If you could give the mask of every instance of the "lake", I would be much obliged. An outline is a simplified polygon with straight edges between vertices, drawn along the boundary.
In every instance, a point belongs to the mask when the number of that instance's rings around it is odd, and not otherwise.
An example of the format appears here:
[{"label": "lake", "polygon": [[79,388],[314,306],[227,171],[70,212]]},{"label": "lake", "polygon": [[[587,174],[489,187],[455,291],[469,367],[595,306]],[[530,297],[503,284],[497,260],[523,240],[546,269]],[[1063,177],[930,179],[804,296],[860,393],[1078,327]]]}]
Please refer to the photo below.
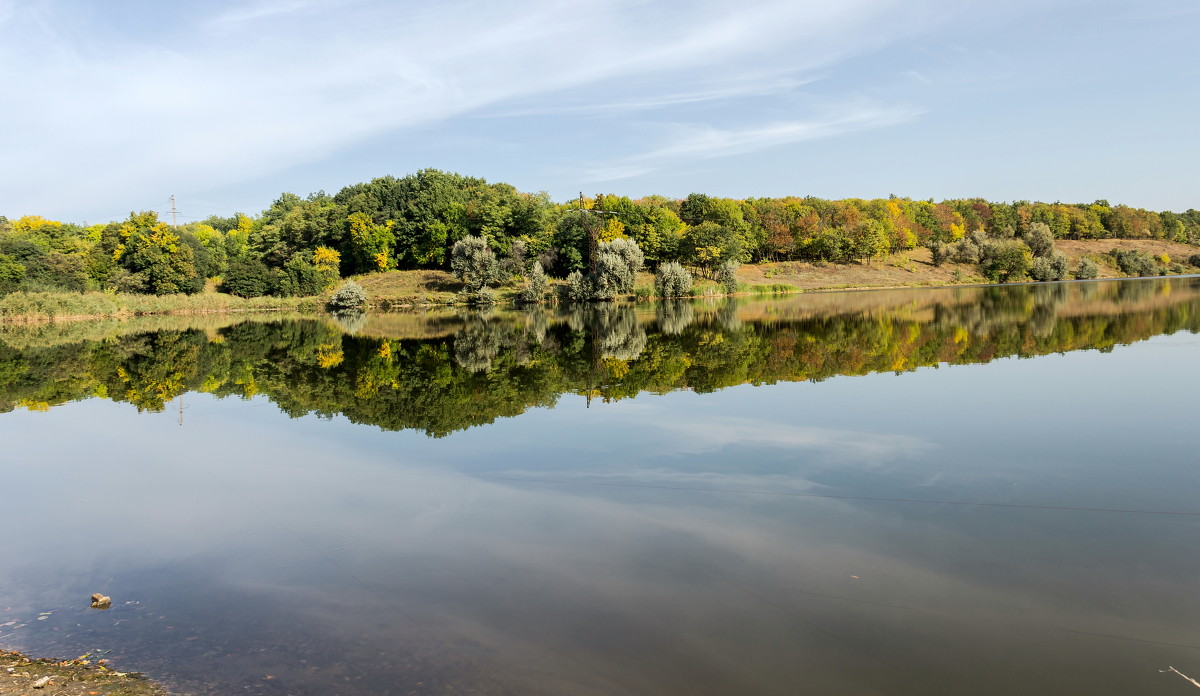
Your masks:
[{"label": "lake", "polygon": [[[1196,398],[1200,391],[1200,277],[1011,286],[808,294],[778,299],[346,318],[173,317],[0,328],[0,524],[0,645],[41,655],[107,657],[118,669],[143,671],[182,693],[211,694],[1189,694],[1195,688],[1165,668],[1200,674],[1200,476]],[[88,608],[93,591],[114,598],[108,611]]]}]

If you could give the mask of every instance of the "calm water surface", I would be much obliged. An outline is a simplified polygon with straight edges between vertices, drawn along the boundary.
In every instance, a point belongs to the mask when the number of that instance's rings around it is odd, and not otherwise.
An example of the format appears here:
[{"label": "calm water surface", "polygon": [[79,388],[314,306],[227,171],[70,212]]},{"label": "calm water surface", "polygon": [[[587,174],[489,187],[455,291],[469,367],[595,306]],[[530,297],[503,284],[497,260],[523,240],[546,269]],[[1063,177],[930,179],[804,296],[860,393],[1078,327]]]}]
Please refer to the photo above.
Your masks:
[{"label": "calm water surface", "polygon": [[[142,324],[97,323],[0,332],[0,529],[0,645],[65,658],[88,652],[161,679],[184,694],[1190,694],[1196,688],[1162,668],[1200,675],[1200,478],[1196,398],[1200,391],[1200,279],[1180,278],[988,288],[809,295],[773,301],[417,317],[396,315],[354,320],[163,319]],[[97,590],[115,599],[109,612],[86,607]]]}]

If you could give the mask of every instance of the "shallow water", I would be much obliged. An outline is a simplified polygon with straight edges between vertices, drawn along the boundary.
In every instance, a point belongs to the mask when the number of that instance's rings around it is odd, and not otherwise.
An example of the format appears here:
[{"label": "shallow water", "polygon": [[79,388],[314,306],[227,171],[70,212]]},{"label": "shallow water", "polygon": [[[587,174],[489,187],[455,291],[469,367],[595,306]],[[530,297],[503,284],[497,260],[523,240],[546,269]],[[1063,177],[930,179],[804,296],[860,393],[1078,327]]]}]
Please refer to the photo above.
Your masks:
[{"label": "shallow water", "polygon": [[[1071,694],[1190,693],[1194,688],[1164,668],[1200,673],[1200,477],[1195,450],[1200,280],[1180,279],[811,295],[768,301],[434,317],[383,316],[354,321],[217,322],[194,327],[122,325],[0,332],[0,439],[3,444],[0,575],[0,645],[66,657],[90,652],[193,693],[417,694]],[[97,590],[114,597],[112,610],[89,610],[86,599]]]}]

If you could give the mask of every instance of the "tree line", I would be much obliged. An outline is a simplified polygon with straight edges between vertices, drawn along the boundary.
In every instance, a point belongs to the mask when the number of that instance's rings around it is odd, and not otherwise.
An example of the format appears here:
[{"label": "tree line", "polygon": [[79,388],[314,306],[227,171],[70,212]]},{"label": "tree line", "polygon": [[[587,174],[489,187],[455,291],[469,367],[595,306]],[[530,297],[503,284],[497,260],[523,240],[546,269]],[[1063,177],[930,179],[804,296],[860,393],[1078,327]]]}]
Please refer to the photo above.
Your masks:
[{"label": "tree line", "polygon": [[[989,202],[981,199],[915,200],[906,198],[829,200],[812,197],[728,199],[693,193],[682,200],[653,196],[635,199],[606,193],[556,204],[545,193],[523,193],[511,185],[429,168],[403,177],[386,176],[345,187],[336,193],[282,194],[258,215],[215,216],[175,227],[149,211],[133,213],[124,221],[97,225],[68,224],[31,215],[12,220],[0,216],[0,294],[21,290],[95,290],[163,294],[199,292],[209,279],[219,279],[218,290],[242,296],[319,294],[347,276],[398,269],[451,269],[455,244],[477,238],[495,258],[497,277],[529,277],[535,264],[545,273],[562,279],[579,272],[594,296],[611,290],[595,273],[604,245],[626,239],[650,270],[674,262],[717,278],[723,265],[776,261],[868,262],[923,245],[947,256],[944,247],[957,244],[965,259],[985,240],[1074,239],[1153,239],[1200,245],[1200,211],[1158,212],[1098,200],[1091,203]],[[989,247],[1004,276],[1033,273],[1037,255],[1019,258],[1023,252],[1014,243]],[[1059,273],[1050,256],[1037,270],[1042,277]]]}]

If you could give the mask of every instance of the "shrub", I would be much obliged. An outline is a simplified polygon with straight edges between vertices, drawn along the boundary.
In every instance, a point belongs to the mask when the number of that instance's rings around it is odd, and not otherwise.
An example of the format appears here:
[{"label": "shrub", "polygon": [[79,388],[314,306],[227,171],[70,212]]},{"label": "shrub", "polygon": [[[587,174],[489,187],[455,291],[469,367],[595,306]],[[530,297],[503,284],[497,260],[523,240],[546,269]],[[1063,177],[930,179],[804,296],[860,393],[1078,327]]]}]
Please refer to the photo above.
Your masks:
[{"label": "shrub", "polygon": [[610,299],[618,294],[633,292],[637,272],[641,270],[644,260],[643,254],[635,241],[625,238],[617,238],[599,245],[597,251],[596,276],[591,281],[593,299]]},{"label": "shrub", "polygon": [[975,231],[970,235],[960,240],[951,247],[949,253],[949,258],[956,262],[961,263],[974,264],[980,262],[983,247],[988,243],[988,239],[979,231]]},{"label": "shrub", "polygon": [[546,290],[548,286],[548,279],[544,271],[540,262],[535,262],[526,279],[525,287],[521,290],[518,298],[520,302],[529,304],[542,302]]},{"label": "shrub", "polygon": [[950,247],[943,242],[937,241],[933,241],[929,246],[932,264],[936,267],[943,265],[950,255]]},{"label": "shrub", "polygon": [[327,267],[323,268],[317,266],[309,259],[309,255],[302,252],[298,252],[291,257],[282,270],[278,284],[278,294],[285,297],[318,295],[333,285],[339,277],[336,269]]},{"label": "shrub", "polygon": [[981,246],[979,266],[984,275],[994,282],[1017,282],[1026,278],[1033,264],[1033,256],[1025,243],[1017,240],[990,240]]},{"label": "shrub", "polygon": [[1200,268],[1200,254],[1196,254],[1189,257],[1188,262],[1191,266],[1195,267]]},{"label": "shrub", "polygon": [[277,281],[271,270],[263,262],[256,260],[250,260],[230,263],[226,270],[221,287],[224,292],[246,298],[257,297],[271,294],[275,291]]},{"label": "shrub", "polygon": [[362,311],[366,306],[368,297],[362,286],[352,280],[346,280],[335,292],[328,303],[329,310],[338,311]]},{"label": "shrub", "polygon": [[573,302],[584,302],[591,298],[591,291],[590,284],[580,271],[573,271],[566,277],[566,295],[569,300]]},{"label": "shrub", "polygon": [[626,238],[617,238],[599,245],[598,250],[600,254],[612,254],[620,258],[628,273],[629,281],[621,287],[621,292],[630,292],[633,288],[633,279],[642,268],[644,263],[644,254],[638,245],[634,240]]},{"label": "shrub", "polygon": [[587,278],[590,291],[590,299],[608,300],[620,293],[627,287],[632,290],[634,278],[624,260],[619,255],[607,252],[598,253],[595,275]]},{"label": "shrub", "polygon": [[467,291],[476,292],[495,280],[499,273],[499,265],[497,259],[484,238],[480,236],[469,235],[454,243],[451,253],[451,271],[465,286]]},{"label": "shrub", "polygon": [[4,254],[0,253],[0,294],[12,292],[19,288],[22,282],[25,278],[26,272],[25,266],[11,257]]},{"label": "shrub", "polygon": [[717,281],[723,288],[726,294],[735,294],[738,289],[738,284],[736,272],[740,265],[737,261],[731,259],[726,261],[719,266],[717,273]]},{"label": "shrub", "polygon": [[1159,275],[1159,267],[1153,256],[1146,252],[1138,250],[1125,250],[1113,249],[1112,253],[1119,268],[1128,276],[1138,277]]},{"label": "shrub", "polygon": [[672,261],[660,265],[655,276],[655,289],[658,296],[663,298],[688,296],[691,292],[692,286],[692,276],[681,264]]},{"label": "shrub", "polygon": [[1084,258],[1080,260],[1075,275],[1076,279],[1094,279],[1098,277],[1099,269],[1098,264],[1090,259]]},{"label": "shrub", "polygon": [[633,292],[637,273],[642,267],[643,255],[636,242],[623,238],[619,238],[598,245],[594,274],[584,275],[575,270],[567,278],[567,298],[575,303],[591,300],[608,300],[620,294]]},{"label": "shrub", "polygon": [[469,305],[482,306],[489,306],[497,303],[497,297],[491,289],[483,287],[477,290],[471,291],[465,289],[459,293],[459,301]]},{"label": "shrub", "polygon": [[1035,258],[1030,271],[1030,276],[1037,281],[1057,281],[1066,279],[1069,272],[1069,263],[1067,257],[1061,253],[1055,252],[1048,256]]}]

